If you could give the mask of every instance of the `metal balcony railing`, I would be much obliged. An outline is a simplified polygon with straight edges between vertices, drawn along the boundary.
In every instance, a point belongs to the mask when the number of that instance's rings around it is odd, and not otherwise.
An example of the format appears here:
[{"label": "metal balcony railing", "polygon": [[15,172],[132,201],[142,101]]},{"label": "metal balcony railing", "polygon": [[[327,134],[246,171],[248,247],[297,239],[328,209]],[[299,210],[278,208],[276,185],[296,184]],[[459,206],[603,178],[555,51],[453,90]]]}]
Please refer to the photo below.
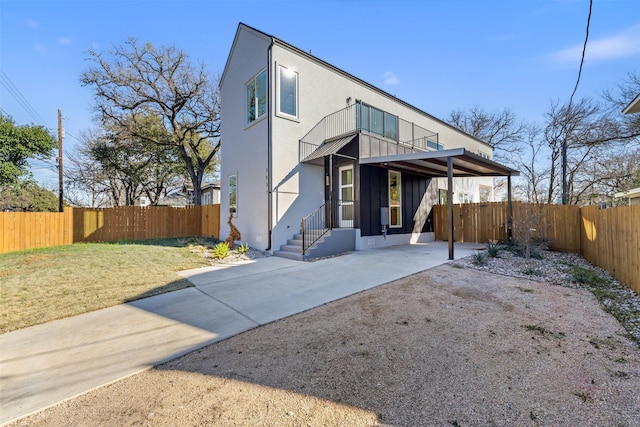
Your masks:
[{"label": "metal balcony railing", "polygon": [[429,151],[443,149],[438,140],[438,134],[422,127],[386,112],[358,102],[345,108],[330,114],[321,119],[305,136],[300,139],[300,161],[308,156],[324,142],[358,130],[365,131],[390,141],[423,151]]}]

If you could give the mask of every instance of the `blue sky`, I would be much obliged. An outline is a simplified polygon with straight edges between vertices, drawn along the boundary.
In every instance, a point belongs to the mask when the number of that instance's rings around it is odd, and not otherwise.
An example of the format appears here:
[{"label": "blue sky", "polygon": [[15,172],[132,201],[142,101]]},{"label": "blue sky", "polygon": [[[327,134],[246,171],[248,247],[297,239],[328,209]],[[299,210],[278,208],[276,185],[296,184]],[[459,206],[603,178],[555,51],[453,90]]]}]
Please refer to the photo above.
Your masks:
[{"label": "blue sky", "polygon": [[[57,108],[63,111],[65,134],[65,152],[73,150],[82,131],[93,126],[90,89],[80,86],[79,77],[87,66],[87,49],[105,50],[131,36],[156,45],[175,45],[185,51],[194,62],[201,61],[214,73],[223,70],[238,23],[242,22],[294,45],[440,118],[446,118],[452,110],[478,105],[491,112],[509,106],[522,120],[540,121],[553,100],[567,101],[575,84],[584,39],[589,4],[587,0],[541,0],[285,1],[173,1],[167,0],[109,1],[105,0],[61,1],[0,0],[0,107],[19,124],[43,124],[55,131],[57,124]],[[594,0],[589,39],[582,78],[576,96],[597,96],[601,90],[612,87],[640,68],[640,0]],[[53,188],[57,185],[55,172],[42,164],[36,164],[38,181]],[[24,100],[36,114],[24,108]]]}]

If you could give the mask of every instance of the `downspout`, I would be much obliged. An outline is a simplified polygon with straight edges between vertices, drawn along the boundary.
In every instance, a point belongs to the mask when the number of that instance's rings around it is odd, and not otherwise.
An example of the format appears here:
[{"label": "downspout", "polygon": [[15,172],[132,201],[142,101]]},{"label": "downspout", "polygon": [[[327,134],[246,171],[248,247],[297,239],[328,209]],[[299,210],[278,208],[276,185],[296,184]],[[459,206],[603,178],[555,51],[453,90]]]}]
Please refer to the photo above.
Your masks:
[{"label": "downspout", "polygon": [[267,187],[268,209],[267,215],[268,227],[268,245],[265,251],[270,251],[272,244],[272,174],[272,118],[271,116],[273,96],[272,89],[272,63],[272,48],[274,44],[273,37],[268,48],[267,55],[267,77],[268,83],[267,122],[268,130],[267,153]]}]

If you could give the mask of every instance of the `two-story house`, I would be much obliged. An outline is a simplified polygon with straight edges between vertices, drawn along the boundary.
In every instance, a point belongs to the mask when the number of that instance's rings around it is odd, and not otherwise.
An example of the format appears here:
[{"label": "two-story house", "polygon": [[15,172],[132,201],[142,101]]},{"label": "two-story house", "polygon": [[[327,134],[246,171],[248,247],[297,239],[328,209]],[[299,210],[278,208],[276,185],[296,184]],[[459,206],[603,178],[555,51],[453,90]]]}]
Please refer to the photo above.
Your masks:
[{"label": "two-story house", "polygon": [[239,24],[220,84],[222,107],[221,190],[221,236],[229,232],[226,221],[231,211],[233,224],[240,230],[244,242],[253,247],[286,256],[289,251],[298,259],[321,256],[347,251],[433,240],[432,206],[436,203],[493,201],[493,175],[511,176],[518,173],[492,161],[492,147],[374,86],[288,43],[243,24]]}]

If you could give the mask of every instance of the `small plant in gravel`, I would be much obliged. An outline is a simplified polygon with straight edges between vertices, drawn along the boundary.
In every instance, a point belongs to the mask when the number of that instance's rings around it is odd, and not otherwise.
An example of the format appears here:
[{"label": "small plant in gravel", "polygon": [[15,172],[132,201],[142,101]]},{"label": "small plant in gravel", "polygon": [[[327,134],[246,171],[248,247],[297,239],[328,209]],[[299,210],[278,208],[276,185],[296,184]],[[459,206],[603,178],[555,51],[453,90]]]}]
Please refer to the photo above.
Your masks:
[{"label": "small plant in gravel", "polygon": [[496,242],[488,242],[486,246],[488,256],[494,258],[499,257],[499,255],[502,249],[502,245],[501,245]]},{"label": "small plant in gravel", "polygon": [[230,250],[229,244],[225,242],[221,242],[215,246],[212,252],[212,257],[218,259],[223,259],[229,256]]},{"label": "small plant in gravel", "polygon": [[576,282],[590,287],[598,287],[604,285],[609,284],[609,281],[596,273],[593,270],[579,266],[573,266],[570,271],[573,278]]},{"label": "small plant in gravel", "polygon": [[244,243],[246,244],[242,244],[237,248],[237,252],[242,255],[246,254],[250,248],[249,248],[248,244]]},{"label": "small plant in gravel", "polygon": [[542,274],[539,270],[532,266],[528,266],[520,272],[524,273],[523,274],[531,276],[532,275],[539,276],[543,275]]},{"label": "small plant in gravel", "polygon": [[589,392],[574,392],[573,394],[579,398],[583,403],[586,403],[591,397]]},{"label": "small plant in gravel", "polygon": [[487,252],[477,251],[473,254],[472,258],[473,264],[477,266],[481,266],[486,265],[487,261]]},{"label": "small plant in gravel", "polygon": [[615,301],[618,297],[616,293],[611,288],[610,290],[611,281],[590,269],[578,266],[573,266],[570,271],[574,281],[590,289],[598,301],[602,303],[605,300],[610,300]]}]

